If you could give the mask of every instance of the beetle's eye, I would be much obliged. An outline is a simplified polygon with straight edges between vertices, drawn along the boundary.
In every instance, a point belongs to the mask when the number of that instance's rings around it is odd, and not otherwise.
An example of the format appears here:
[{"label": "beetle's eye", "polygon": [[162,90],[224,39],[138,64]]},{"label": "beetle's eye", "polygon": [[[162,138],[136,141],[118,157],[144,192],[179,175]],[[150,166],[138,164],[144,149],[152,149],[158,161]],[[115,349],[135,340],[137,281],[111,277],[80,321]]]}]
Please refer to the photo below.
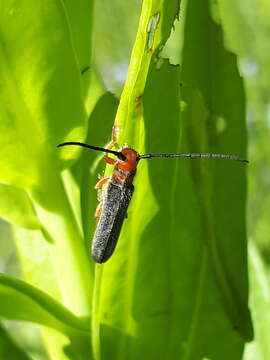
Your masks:
[{"label": "beetle's eye", "polygon": [[127,160],[126,159],[126,156],[121,152],[119,152],[118,158],[123,161]]}]

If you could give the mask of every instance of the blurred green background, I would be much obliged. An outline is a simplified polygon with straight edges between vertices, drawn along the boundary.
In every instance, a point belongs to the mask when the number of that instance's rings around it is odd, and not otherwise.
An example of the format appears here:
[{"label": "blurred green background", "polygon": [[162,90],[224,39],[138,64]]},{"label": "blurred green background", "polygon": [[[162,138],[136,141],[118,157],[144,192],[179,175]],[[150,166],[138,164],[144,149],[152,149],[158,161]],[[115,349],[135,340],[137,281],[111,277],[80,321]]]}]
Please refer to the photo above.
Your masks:
[{"label": "blurred green background", "polygon": [[[269,224],[270,210],[270,148],[269,144],[270,120],[270,3],[263,0],[244,1],[240,0],[209,0],[210,8],[213,19],[221,26],[223,31],[222,36],[226,49],[237,55],[237,62],[239,71],[244,81],[246,101],[246,118],[248,134],[248,158],[250,162],[248,169],[248,190],[247,221],[249,248],[250,305],[255,331],[255,340],[246,346],[244,360],[266,360],[270,358],[270,228]],[[92,58],[95,75],[103,85],[95,88],[95,93],[92,98],[93,104],[89,104],[90,108],[106,89],[119,96],[123,87],[138,23],[141,7],[141,1],[110,0],[96,1],[94,10]],[[13,236],[23,235],[23,230],[17,228],[14,233],[9,225],[4,219],[0,221],[0,270],[13,276],[20,277],[20,268]],[[48,358],[42,348],[41,338],[39,338],[36,325],[16,323],[6,321],[5,325],[16,342],[30,353],[34,360],[47,360]],[[178,64],[184,44],[184,36],[187,6],[194,0],[182,0],[180,16],[168,42],[162,52],[163,56],[169,59],[172,64]],[[42,264],[44,254],[39,253],[39,240],[35,238],[36,244],[36,254]]]}]

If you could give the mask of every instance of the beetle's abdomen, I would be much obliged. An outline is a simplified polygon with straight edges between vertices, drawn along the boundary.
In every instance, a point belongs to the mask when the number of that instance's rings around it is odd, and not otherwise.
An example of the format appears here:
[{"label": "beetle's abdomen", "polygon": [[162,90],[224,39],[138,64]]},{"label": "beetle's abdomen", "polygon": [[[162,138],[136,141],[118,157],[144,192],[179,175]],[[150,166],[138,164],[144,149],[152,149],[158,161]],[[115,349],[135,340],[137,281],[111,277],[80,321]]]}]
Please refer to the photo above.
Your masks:
[{"label": "beetle's abdomen", "polygon": [[94,261],[98,263],[102,263],[107,261],[113,252],[117,243],[119,236],[127,211],[134,189],[134,185],[127,183],[121,184],[117,184],[111,181],[110,181],[106,189],[104,194],[102,212],[97,225],[92,244],[92,256]]}]

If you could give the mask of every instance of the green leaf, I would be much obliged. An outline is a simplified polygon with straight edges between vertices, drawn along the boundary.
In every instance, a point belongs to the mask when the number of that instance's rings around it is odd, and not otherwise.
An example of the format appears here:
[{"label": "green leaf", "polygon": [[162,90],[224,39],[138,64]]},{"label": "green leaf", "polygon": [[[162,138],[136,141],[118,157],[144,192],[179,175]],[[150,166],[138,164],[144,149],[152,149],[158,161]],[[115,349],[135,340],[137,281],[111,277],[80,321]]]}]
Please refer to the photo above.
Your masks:
[{"label": "green leaf", "polygon": [[151,62],[155,63],[160,50],[167,40],[170,34],[174,21],[178,15],[180,0],[169,1],[163,0],[154,0],[152,1],[144,1],[143,4],[137,34],[131,56],[129,68],[123,92],[122,92],[119,106],[116,117],[115,124],[120,127],[120,131],[119,142],[129,142],[129,145],[137,149],[139,152],[143,150],[143,125],[142,98]]},{"label": "green leaf", "polygon": [[[29,283],[33,285],[63,304],[63,302],[60,293],[62,283],[56,283],[56,275],[51,263],[51,250],[52,244],[45,240],[40,231],[31,231],[18,227],[13,227],[13,232],[16,242],[16,246],[18,250],[20,263],[22,267],[23,275],[24,279]],[[72,359],[89,359],[90,354],[90,343],[89,332],[85,332],[83,337],[81,331],[76,335],[73,331],[67,335],[64,335],[58,331],[47,327],[42,327],[41,332],[47,352],[52,359],[66,360],[71,358],[64,354],[66,347],[71,348],[69,352],[76,352],[78,356],[76,358],[74,355]],[[19,324],[23,327],[25,324]],[[82,357],[78,357],[80,353]]]},{"label": "green leaf", "polygon": [[20,3],[8,0],[1,4],[0,13],[0,51],[2,59],[0,73],[1,82],[0,87],[1,104],[0,109],[1,122],[0,127],[0,163],[1,169],[0,180],[22,186],[31,187],[42,182],[44,178],[50,177],[51,168],[56,166],[56,159],[60,153],[55,146],[70,135],[78,140],[83,138],[85,131],[85,116],[80,79],[80,72],[72,44],[67,18],[63,7],[59,1],[48,1],[45,7],[40,3],[31,0],[31,7],[29,1],[21,0]]},{"label": "green leaf", "polygon": [[[213,213],[211,207],[216,198],[213,194],[215,187],[213,180],[214,170],[218,164],[213,163],[223,160],[188,160],[186,168],[182,164],[178,171],[178,178],[186,177],[186,182],[182,185],[180,181],[178,198],[182,212],[178,217],[183,225],[183,230],[179,234],[180,240],[184,235],[182,246],[179,250],[178,261],[186,266],[179,276],[179,285],[179,298],[183,293],[187,299],[184,308],[186,312],[181,312],[181,305],[185,301],[178,299],[180,317],[185,325],[181,328],[181,336],[183,342],[186,346],[182,349],[185,359],[201,358],[205,355],[211,359],[219,358],[225,360],[229,357],[237,360],[242,358],[242,354],[244,342],[231,323],[228,314],[224,311],[226,298],[223,293],[222,284],[219,278],[220,274],[215,272],[215,266],[220,266],[220,262],[216,265],[215,261],[221,261],[215,251],[216,234],[213,230]],[[210,152],[207,143],[207,132],[205,128],[205,122],[209,114],[206,109],[200,92],[182,87],[182,99],[186,100],[182,117],[183,124],[182,129],[182,143],[181,152],[185,153],[194,152]],[[223,165],[223,171],[233,172],[237,165],[226,161]],[[222,242],[222,238],[218,238],[222,246],[229,251],[226,247],[226,241]],[[235,269],[231,267],[221,270],[230,272]],[[215,210],[219,214],[223,209],[219,208]],[[224,260],[225,254],[221,253],[220,257]],[[217,188],[221,191],[227,191],[223,188]],[[215,335],[215,342],[210,341]],[[228,231],[223,227],[224,234]]]},{"label": "green leaf", "polygon": [[[267,236],[267,229],[269,222],[269,209],[269,181],[263,174],[267,173],[267,168],[269,161],[269,107],[270,89],[268,80],[270,77],[270,54],[269,47],[270,25],[268,19],[268,14],[270,10],[270,3],[267,1],[248,1],[244,3],[240,0],[234,1],[227,1],[219,0],[220,16],[220,21],[223,27],[226,46],[238,55],[238,65],[241,73],[245,80],[245,90],[247,98],[247,109],[249,132],[249,156],[252,163],[257,166],[250,166],[249,173],[249,191],[248,214],[249,235],[253,237],[269,264],[270,252],[269,240]],[[234,11],[231,11],[231,6],[234,6]]]},{"label": "green leaf", "polygon": [[0,358],[2,359],[23,360],[30,360],[30,359],[13,341],[10,337],[9,335],[4,328],[0,325]]},{"label": "green leaf", "polygon": [[75,2],[71,0],[65,0],[64,5],[67,12],[70,29],[77,59],[81,72],[87,72],[86,68],[89,67],[91,58],[91,34],[92,28],[93,6],[93,0],[80,0]]},{"label": "green leaf", "polygon": [[68,20],[72,37],[74,49],[76,54],[76,58],[81,73],[83,89],[84,98],[87,99],[88,91],[90,82],[90,78],[92,70],[91,61],[92,38],[91,33],[92,33],[93,11],[93,0],[80,0],[75,2],[71,0],[66,0],[62,3],[66,8]]},{"label": "green leaf", "polygon": [[83,332],[89,331],[88,324],[90,319],[81,319],[77,317],[45,293],[30,285],[25,282],[0,274],[0,316],[7,319],[29,321],[54,328],[61,332],[66,333],[72,329]]},{"label": "green leaf", "polygon": [[[94,316],[102,323],[118,329],[117,342],[110,330],[100,329],[102,357],[113,356],[120,359],[129,357],[166,358],[178,358],[180,353],[184,359],[214,357],[239,359],[242,355],[244,341],[233,328],[234,325],[244,337],[250,339],[252,331],[247,304],[247,287],[244,210],[245,206],[245,171],[242,164],[218,163],[189,163],[165,159],[155,163],[154,159],[148,162],[141,160],[135,182],[136,190],[114,255],[104,267],[97,266],[96,289],[94,299]],[[118,142],[126,141],[140,152],[144,150],[144,138],[147,152],[160,153],[211,150],[218,152],[231,152],[242,155],[245,151],[245,137],[242,83],[238,74],[234,57],[224,51],[221,41],[220,31],[211,20],[205,6],[201,4],[203,9],[191,7],[186,30],[183,71],[183,78],[186,85],[183,92],[184,107],[182,135],[179,126],[179,108],[178,69],[164,64],[160,70],[153,71],[147,79],[147,87],[143,94],[149,61],[142,51],[149,42],[149,37],[144,37],[144,7],[139,27],[140,31],[133,50],[130,69],[126,85],[122,95],[116,121],[122,131]],[[239,99],[237,104],[228,109],[232,94],[228,89],[231,82]],[[232,211],[230,207],[230,193],[240,194]],[[242,121],[234,131],[232,124],[240,113]],[[99,355],[98,335],[93,339],[97,359]],[[233,225],[229,234],[230,242],[225,238],[229,220]],[[201,32],[200,21],[204,21],[207,33]],[[218,207],[222,200],[226,205],[222,213]],[[159,31],[156,26],[154,35],[158,44]],[[224,90],[217,91],[220,82],[225,83]],[[205,35],[216,34],[211,43]],[[233,142],[240,134],[242,141]],[[208,49],[213,56],[209,62]],[[224,188],[216,188],[219,181]],[[200,38],[201,42],[194,40],[195,35]],[[94,322],[93,331],[99,331]],[[200,67],[196,61],[202,57]],[[234,254],[229,253],[230,247],[234,249]],[[215,343],[211,342],[215,332]],[[228,182],[229,174],[233,180]],[[159,211],[155,217],[158,205]]]},{"label": "green leaf", "polygon": [[8,221],[29,229],[40,229],[41,225],[38,219],[36,214],[32,203],[26,192],[22,189],[6,184],[0,184],[0,215]]},{"label": "green leaf", "polygon": [[81,74],[73,42],[66,10],[60,0],[50,0],[44,4],[22,0],[16,2],[9,0],[0,5],[0,51],[2,61],[0,71],[0,95],[1,99],[0,112],[0,165],[1,169],[0,180],[27,189],[44,230],[52,242],[52,256],[65,305],[81,316],[89,315],[89,308],[91,293],[91,274],[81,235],[70,206],[59,172],[60,168],[69,164],[71,159],[77,159],[79,152],[77,148],[67,153],[56,148],[57,144],[70,137],[76,140],[82,140],[86,132],[86,112],[84,106],[84,98],[81,80]]},{"label": "green leaf", "polygon": [[268,340],[268,336],[270,329],[270,315],[269,311],[270,305],[270,293],[269,274],[262,261],[261,256],[252,239],[249,243],[249,259],[250,281],[250,301],[256,337],[252,343],[246,345],[244,360],[253,359],[259,360],[268,359],[270,352],[270,345]]},{"label": "green leaf", "polygon": [[[101,327],[102,356],[106,359],[110,354],[119,359],[129,356],[135,359],[142,356],[158,359],[182,357],[186,359],[202,358],[204,354],[226,360],[227,356],[239,360],[244,343],[231,328],[222,308],[204,244],[200,214],[200,206],[196,193],[196,187],[190,174],[191,168],[190,160],[162,159],[141,160],[135,180],[135,191],[116,251],[102,270],[99,310],[98,316],[102,324],[117,328],[119,333],[118,337],[108,328]],[[161,153],[172,153],[186,151],[185,139],[181,145],[181,132],[179,118],[178,68],[171,66],[165,62],[161,69],[153,71],[148,79],[148,84],[144,94],[144,109],[146,144],[146,152]],[[215,343],[212,342],[213,332],[215,332]],[[149,175],[145,172],[147,164],[149,168]],[[156,204],[160,205],[157,213]]]},{"label": "green leaf", "polygon": [[[238,73],[236,59],[234,55],[225,50],[222,41],[221,27],[212,20],[209,10],[203,1],[196,3],[191,1],[188,5],[185,32],[185,44],[183,49],[182,80],[185,85],[183,92],[183,99],[187,104],[185,115],[186,127],[184,131],[188,132],[188,149],[193,152],[231,153],[245,157],[246,147],[245,111],[243,83]],[[204,234],[204,241],[207,247],[209,259],[217,284],[224,309],[229,317],[233,328],[239,331],[245,340],[252,340],[252,324],[247,304],[248,300],[245,215],[246,197],[246,167],[239,163],[225,163],[221,161],[209,162],[192,163],[192,174],[200,207]],[[201,96],[201,102],[206,111],[201,111],[198,107],[198,96]]]},{"label": "green leaf", "polygon": [[[126,334],[134,334],[135,328],[130,318],[137,260],[139,238],[148,223],[154,215],[157,209],[157,205],[149,187],[148,171],[146,166],[142,166],[140,173],[137,177],[138,183],[144,181],[144,185],[141,189],[141,197],[133,200],[133,204],[129,211],[129,226],[124,226],[116,253],[113,258],[106,267],[104,272],[100,273],[98,268],[93,299],[93,319],[92,324],[94,357],[99,360],[101,353],[106,357],[110,354],[119,359],[128,357],[129,350]],[[120,129],[120,136],[116,139],[120,145],[125,142],[140,152],[144,150],[144,139],[143,100],[143,95],[150,66],[153,55],[158,53],[160,44],[164,44],[168,37],[175,18],[178,14],[179,6],[179,1],[144,1],[143,5],[136,38],[131,57],[130,65],[125,86],[121,98],[115,121],[116,126]],[[113,333],[101,334],[101,348],[99,342],[99,322],[115,327],[117,322],[123,332],[122,336],[117,337],[117,345],[112,349],[108,343],[103,344],[103,340],[111,335],[113,340]],[[122,288],[113,285],[112,279],[118,279],[121,283],[126,285]],[[116,304],[113,300],[117,291],[119,299],[123,298],[125,305],[120,301]],[[106,315],[109,311],[114,313],[108,320]],[[148,199],[142,208],[141,198]],[[129,233],[129,244],[125,241]],[[123,273],[123,268],[127,265],[127,269]],[[129,259],[129,264],[125,263]],[[130,286],[131,290],[126,287]]]}]

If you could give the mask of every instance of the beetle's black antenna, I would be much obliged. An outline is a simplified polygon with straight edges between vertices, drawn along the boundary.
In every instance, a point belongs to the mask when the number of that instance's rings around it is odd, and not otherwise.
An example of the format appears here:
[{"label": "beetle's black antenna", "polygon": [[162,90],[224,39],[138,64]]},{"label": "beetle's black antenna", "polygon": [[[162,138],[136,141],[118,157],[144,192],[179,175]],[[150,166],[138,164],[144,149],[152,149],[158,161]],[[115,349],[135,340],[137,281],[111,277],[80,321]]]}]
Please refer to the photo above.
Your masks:
[{"label": "beetle's black antenna", "polygon": [[139,155],[138,158],[140,159],[159,158],[205,158],[224,159],[232,160],[241,162],[248,163],[249,161],[240,157],[232,155],[218,154],[208,154],[192,153],[188,153],[186,154],[151,154]]},{"label": "beetle's black antenna", "polygon": [[125,160],[125,157],[121,152],[115,151],[108,149],[100,147],[98,147],[94,146],[79,142],[63,142],[65,143],[58,144],[57,147],[60,147],[70,145],[75,145],[83,147],[92,149],[93,150],[100,151],[113,154],[117,156],[119,159],[124,160]]}]

